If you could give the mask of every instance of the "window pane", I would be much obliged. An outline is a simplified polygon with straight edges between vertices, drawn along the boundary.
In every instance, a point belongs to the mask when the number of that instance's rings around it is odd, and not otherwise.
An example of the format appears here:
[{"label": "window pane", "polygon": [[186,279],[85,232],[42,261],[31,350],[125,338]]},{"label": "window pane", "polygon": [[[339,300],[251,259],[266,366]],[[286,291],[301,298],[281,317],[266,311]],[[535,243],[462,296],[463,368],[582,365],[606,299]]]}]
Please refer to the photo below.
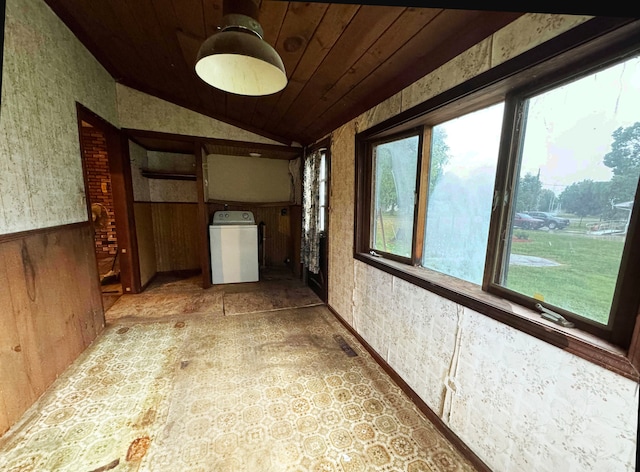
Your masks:
[{"label": "window pane", "polygon": [[640,172],[640,62],[637,57],[529,99],[527,104],[524,140],[520,152],[520,166],[503,275],[503,285],[518,292],[547,302],[602,324],[608,324],[623,248]]},{"label": "window pane", "polygon": [[319,183],[319,205],[322,205],[321,206],[326,204],[326,181],[321,180]]},{"label": "window pane", "polygon": [[502,121],[504,107],[502,103],[435,126],[432,130],[431,157],[429,179],[429,193],[422,266],[478,284],[482,282],[485,259]]},{"label": "window pane", "polygon": [[374,201],[372,207],[371,224],[372,232],[371,236],[372,248],[378,250],[405,257],[411,257],[413,231],[414,201],[418,155],[419,136],[413,136],[387,143],[376,145],[373,152],[373,191]]},{"label": "window pane", "polygon": [[326,228],[325,227],[325,223],[326,207],[324,206],[320,206],[319,209],[319,218],[318,231],[320,232],[324,232]]},{"label": "window pane", "polygon": [[325,180],[327,175],[326,162],[326,152],[323,151],[321,154],[320,170],[319,177],[320,180]]},{"label": "window pane", "polygon": [[325,224],[326,220],[327,190],[327,167],[326,152],[322,150],[320,161],[319,178],[318,217],[318,231],[323,233],[326,229]]}]

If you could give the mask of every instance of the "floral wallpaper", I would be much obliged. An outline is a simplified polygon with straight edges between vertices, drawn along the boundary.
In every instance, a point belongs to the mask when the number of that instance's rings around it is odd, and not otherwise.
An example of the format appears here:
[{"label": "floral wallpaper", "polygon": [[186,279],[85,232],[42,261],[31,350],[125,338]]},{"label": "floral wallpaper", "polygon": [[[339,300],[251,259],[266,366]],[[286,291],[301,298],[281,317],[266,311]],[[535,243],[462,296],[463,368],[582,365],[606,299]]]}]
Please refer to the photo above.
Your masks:
[{"label": "floral wallpaper", "polygon": [[637,383],[455,303],[353,259],[354,183],[355,134],[407,109],[585,21],[587,17],[528,14],[377,106],[332,133],[332,159],[329,261],[329,303],[403,378],[442,420],[494,471],[633,471],[635,466],[638,390]]},{"label": "floral wallpaper", "polygon": [[85,198],[76,109],[77,101],[112,124],[117,125],[115,82],[111,77],[42,0],[6,0],[6,11],[0,119],[0,234],[4,234],[89,220]]}]

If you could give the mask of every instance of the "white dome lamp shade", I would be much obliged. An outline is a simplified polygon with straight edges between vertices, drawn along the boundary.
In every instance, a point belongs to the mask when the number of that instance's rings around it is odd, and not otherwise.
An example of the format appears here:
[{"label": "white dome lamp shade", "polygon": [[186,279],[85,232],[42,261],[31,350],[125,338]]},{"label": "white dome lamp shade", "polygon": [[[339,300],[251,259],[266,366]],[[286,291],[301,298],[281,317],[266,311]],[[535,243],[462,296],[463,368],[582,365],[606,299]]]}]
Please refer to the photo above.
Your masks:
[{"label": "white dome lamp shade", "polygon": [[249,16],[238,14],[230,14],[223,17],[223,25],[220,31],[208,38],[202,45],[198,53],[195,69],[198,76],[209,85],[230,93],[252,96],[270,95],[281,91],[287,84],[286,72],[282,60],[274,48],[263,40],[263,30],[259,23]]}]

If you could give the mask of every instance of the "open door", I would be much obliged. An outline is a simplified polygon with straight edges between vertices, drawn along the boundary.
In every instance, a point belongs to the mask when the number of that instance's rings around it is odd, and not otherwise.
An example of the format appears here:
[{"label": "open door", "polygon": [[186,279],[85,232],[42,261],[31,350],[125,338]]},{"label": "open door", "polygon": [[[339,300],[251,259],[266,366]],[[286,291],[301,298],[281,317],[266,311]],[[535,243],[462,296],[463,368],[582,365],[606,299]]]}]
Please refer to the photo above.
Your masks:
[{"label": "open door", "polygon": [[[103,305],[106,311],[114,301],[113,296],[116,284],[120,286],[120,293],[138,293],[140,289],[140,280],[135,229],[132,204],[133,199],[128,147],[120,131],[112,125],[80,104],[77,104],[77,113],[87,205],[90,221],[94,221],[94,235],[96,242],[96,261],[99,268],[104,267],[100,272],[103,289]],[[107,217],[107,224],[97,225],[96,220]],[[100,234],[106,226],[108,235],[101,241]],[[109,256],[103,260],[102,255]],[[96,148],[99,142],[100,148]]]},{"label": "open door", "polygon": [[[329,216],[328,212],[329,208],[330,188],[330,156],[329,147],[327,142],[323,142],[320,146],[312,149],[311,153],[319,153],[319,170],[317,173],[317,179],[318,203],[315,207],[315,218],[317,223],[318,243],[318,252],[317,271],[311,270],[307,267],[305,267],[307,283],[312,290],[318,295],[323,302],[327,303],[328,299],[328,252]],[[310,182],[305,182],[306,186]]]}]

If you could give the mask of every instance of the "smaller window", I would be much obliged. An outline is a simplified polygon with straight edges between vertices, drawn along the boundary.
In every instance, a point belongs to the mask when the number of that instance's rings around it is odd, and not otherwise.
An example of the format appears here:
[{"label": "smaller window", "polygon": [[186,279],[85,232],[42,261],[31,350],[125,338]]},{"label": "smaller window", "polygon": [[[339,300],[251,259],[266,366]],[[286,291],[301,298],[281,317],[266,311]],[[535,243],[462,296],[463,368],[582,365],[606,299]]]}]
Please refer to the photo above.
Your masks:
[{"label": "smaller window", "polygon": [[370,220],[371,233],[370,237],[371,249],[406,258],[411,258],[414,225],[416,181],[420,151],[420,135],[413,135],[373,145],[372,200]]}]

